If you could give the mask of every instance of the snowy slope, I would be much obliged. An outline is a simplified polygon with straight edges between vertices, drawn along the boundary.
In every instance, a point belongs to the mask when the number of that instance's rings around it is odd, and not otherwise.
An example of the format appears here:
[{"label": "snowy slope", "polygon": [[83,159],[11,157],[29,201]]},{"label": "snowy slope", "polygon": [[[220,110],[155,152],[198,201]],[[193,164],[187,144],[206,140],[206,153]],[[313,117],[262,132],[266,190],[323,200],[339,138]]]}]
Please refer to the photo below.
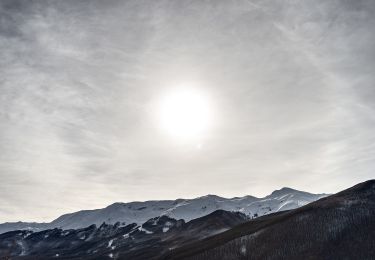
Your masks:
[{"label": "snowy slope", "polygon": [[[115,203],[103,209],[89,210],[85,210],[73,213],[63,215],[50,223],[42,225],[42,229],[59,227],[65,229],[73,229],[86,227],[92,224],[100,225],[104,222],[111,224],[119,222],[123,225],[134,223],[141,224],[152,218],[165,215],[175,219],[183,219],[187,221],[207,215],[218,209],[241,212],[251,217],[256,217],[275,212],[296,208],[326,196],[326,194],[314,194],[303,192],[288,188],[282,188],[263,198],[258,198],[250,196],[231,198],[224,198],[214,195],[209,195],[192,199],[185,199],[121,203]],[[4,224],[0,224],[0,233],[13,230],[8,222],[5,230]]]}]

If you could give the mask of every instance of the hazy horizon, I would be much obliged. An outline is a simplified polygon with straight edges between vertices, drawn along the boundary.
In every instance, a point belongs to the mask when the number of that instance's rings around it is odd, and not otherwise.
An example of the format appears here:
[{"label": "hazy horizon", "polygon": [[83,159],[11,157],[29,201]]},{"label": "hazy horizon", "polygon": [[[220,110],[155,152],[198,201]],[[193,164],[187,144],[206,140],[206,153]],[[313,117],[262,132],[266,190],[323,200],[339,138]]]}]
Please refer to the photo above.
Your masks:
[{"label": "hazy horizon", "polygon": [[334,193],[374,177],[375,161],[375,53],[374,48],[375,2],[370,0],[354,1],[319,1],[201,0],[175,1],[171,0],[49,1],[1,0],[0,5],[0,173],[0,221],[49,221],[65,213],[86,209],[101,208],[113,203],[162,199],[191,198],[212,194],[227,197],[250,195],[262,197],[277,189],[288,187],[313,193]]}]

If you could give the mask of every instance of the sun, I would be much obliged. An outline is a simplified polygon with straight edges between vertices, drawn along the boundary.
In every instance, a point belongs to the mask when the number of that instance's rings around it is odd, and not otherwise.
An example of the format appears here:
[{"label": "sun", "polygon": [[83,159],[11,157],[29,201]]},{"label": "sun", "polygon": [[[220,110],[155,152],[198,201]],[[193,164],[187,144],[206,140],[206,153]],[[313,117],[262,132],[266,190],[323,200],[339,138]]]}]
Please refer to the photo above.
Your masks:
[{"label": "sun", "polygon": [[201,137],[208,129],[210,127],[212,116],[210,108],[209,100],[207,96],[197,90],[191,89],[179,89],[181,90],[174,91],[162,98],[160,106],[160,121],[162,129],[170,135],[179,139],[183,140],[197,138]]}]

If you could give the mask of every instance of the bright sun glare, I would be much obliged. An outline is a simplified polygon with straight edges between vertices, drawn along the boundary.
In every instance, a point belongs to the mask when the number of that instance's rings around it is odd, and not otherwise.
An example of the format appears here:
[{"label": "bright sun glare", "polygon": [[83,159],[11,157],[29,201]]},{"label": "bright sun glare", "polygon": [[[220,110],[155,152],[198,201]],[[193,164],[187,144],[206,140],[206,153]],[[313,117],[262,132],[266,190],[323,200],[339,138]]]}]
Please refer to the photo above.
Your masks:
[{"label": "bright sun glare", "polygon": [[208,100],[206,96],[199,92],[191,89],[185,89],[183,90],[175,91],[166,96],[162,99],[160,113],[162,128],[171,135],[180,139],[187,139],[198,138],[209,128],[211,117]]}]

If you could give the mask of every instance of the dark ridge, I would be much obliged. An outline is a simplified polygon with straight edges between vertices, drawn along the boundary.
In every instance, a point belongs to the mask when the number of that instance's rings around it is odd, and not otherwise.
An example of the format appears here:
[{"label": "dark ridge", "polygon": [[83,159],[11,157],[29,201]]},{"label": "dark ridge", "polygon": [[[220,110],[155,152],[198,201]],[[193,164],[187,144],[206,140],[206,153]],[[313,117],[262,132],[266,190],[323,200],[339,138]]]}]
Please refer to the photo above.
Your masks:
[{"label": "dark ridge", "polygon": [[[160,259],[200,259],[205,260],[216,259],[220,255],[225,259],[265,259],[269,258],[298,259],[309,257],[316,259],[373,259],[375,252],[375,180],[369,180],[331,196],[326,197],[297,209],[268,215],[249,221],[220,234],[201,240],[173,250],[165,255]],[[250,250],[256,248],[258,250]]]}]

